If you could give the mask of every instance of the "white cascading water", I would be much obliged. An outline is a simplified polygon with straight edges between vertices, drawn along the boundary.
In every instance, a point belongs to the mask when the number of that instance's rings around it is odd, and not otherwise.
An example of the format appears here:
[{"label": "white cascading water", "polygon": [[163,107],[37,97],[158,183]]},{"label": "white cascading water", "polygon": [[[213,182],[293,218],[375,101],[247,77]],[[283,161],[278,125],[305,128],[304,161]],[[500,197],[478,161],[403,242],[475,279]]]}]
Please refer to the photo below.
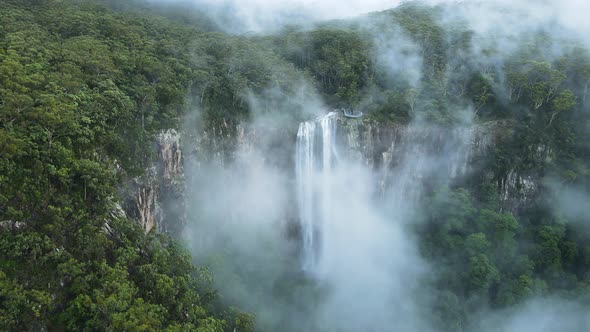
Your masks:
[{"label": "white cascading water", "polygon": [[339,117],[337,113],[330,113],[313,121],[301,123],[298,130],[296,150],[296,177],[298,208],[302,238],[302,269],[321,285],[329,285],[329,295],[323,297],[315,312],[320,326],[315,330],[356,331],[380,331],[395,324],[402,330],[410,330],[410,323],[399,323],[406,317],[414,316],[418,306],[409,301],[421,267],[420,260],[415,253],[412,242],[407,239],[399,223],[386,217],[373,199],[374,187],[372,169],[350,153],[350,141],[345,141],[345,135],[336,135],[338,130],[348,130],[344,127],[337,126]]},{"label": "white cascading water", "polygon": [[[331,173],[337,155],[335,145],[336,123],[336,113],[331,112],[315,121],[304,122],[300,124],[297,135],[296,160],[297,194],[302,237],[303,267],[305,271],[312,272],[317,265],[317,261],[321,251],[321,237],[323,233],[322,229],[330,219],[330,212],[333,204],[332,200],[333,196],[331,181]],[[316,145],[316,141],[321,138],[320,145]]]},{"label": "white cascading water", "polygon": [[[414,203],[423,190],[422,183],[457,176],[466,171],[465,152],[469,152],[472,140],[470,132],[455,133],[416,126],[404,127],[375,127],[368,121],[346,119],[337,113],[331,113],[314,120],[299,124],[294,164],[297,181],[292,182],[292,171],[277,168],[266,161],[272,151],[267,149],[275,139],[274,132],[257,131],[252,137],[242,132],[238,138],[240,143],[231,163],[225,163],[223,145],[204,141],[198,147],[211,147],[214,157],[209,160],[206,152],[195,154],[194,164],[186,165],[187,174],[193,174],[190,184],[191,212],[198,217],[189,235],[200,260],[213,259],[217,282],[226,298],[254,311],[267,331],[429,331],[427,320],[422,320],[421,311],[428,299],[416,299],[416,294],[425,294],[420,281],[428,273],[428,266],[421,258],[412,236],[403,227],[412,220],[412,212],[422,210],[420,205]],[[276,296],[275,286],[285,287],[284,278],[293,272],[291,242],[285,244],[285,231],[281,224],[293,209],[292,196],[296,196],[297,207],[294,217],[298,217],[301,231],[300,244],[301,267],[306,277],[293,299]]]},{"label": "white cascading water", "polygon": [[379,197],[375,195],[378,191],[376,179],[380,171],[364,158],[372,158],[375,154],[374,146],[362,146],[374,141],[364,141],[366,136],[352,134],[358,127],[355,122],[339,121],[338,113],[330,113],[313,121],[301,123],[298,131],[295,157],[298,210],[302,242],[302,270],[321,285],[328,285],[330,291],[316,311],[318,322],[329,322],[317,330],[353,331],[357,330],[370,331],[394,330],[405,331],[429,331],[427,323],[415,318],[420,316],[421,304],[414,298],[420,280],[427,270],[427,265],[423,262],[411,237],[403,228],[422,211],[420,202],[427,185],[442,185],[467,172],[467,161],[470,149],[471,130],[448,131],[443,129],[412,126],[392,135],[391,147],[383,153],[384,162],[380,167],[388,180]]}]

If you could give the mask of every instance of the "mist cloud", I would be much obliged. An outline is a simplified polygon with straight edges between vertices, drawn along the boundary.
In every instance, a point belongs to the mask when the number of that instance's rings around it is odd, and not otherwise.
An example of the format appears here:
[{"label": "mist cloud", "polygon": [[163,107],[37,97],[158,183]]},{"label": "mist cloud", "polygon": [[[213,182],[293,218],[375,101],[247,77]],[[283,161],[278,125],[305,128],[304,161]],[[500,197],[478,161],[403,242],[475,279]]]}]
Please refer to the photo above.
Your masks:
[{"label": "mist cloud", "polygon": [[554,179],[550,179],[544,182],[552,197],[551,201],[553,211],[560,217],[565,217],[567,221],[576,227],[585,230],[590,230],[590,224],[589,220],[590,212],[590,207],[588,203],[590,200],[590,194],[581,187],[577,187],[571,184],[560,182]]},{"label": "mist cloud", "polygon": [[[285,25],[296,25],[307,26],[313,23],[329,20],[350,18],[371,12],[390,9],[408,1],[396,0],[249,0],[145,0],[152,3],[161,4],[181,3],[194,5],[214,20],[223,31],[234,33],[274,33]],[[455,14],[468,19],[475,30],[492,32],[504,29],[515,35],[523,30],[543,27],[549,24],[557,23],[568,30],[583,34],[590,33],[590,22],[587,18],[587,14],[590,10],[590,2],[583,0],[565,0],[561,1],[543,0],[426,0],[418,2],[429,5],[440,4],[460,4],[463,9]]]},{"label": "mist cloud", "polygon": [[196,6],[210,16],[219,26],[222,30],[232,33],[268,33],[275,32],[285,25],[297,25],[306,26],[314,22],[328,20],[348,18],[375,11],[385,10],[397,6],[401,0],[367,0],[363,1],[353,0],[285,0],[281,1],[269,0],[148,0],[152,2],[161,4],[179,2],[190,3]]},{"label": "mist cloud", "polygon": [[[293,157],[294,137],[288,135],[297,124],[292,117],[284,117],[286,109],[297,110],[302,118],[308,119],[327,111],[319,97],[309,98],[311,85],[302,81],[294,96],[289,97],[278,87],[271,88],[263,95],[247,95],[254,119],[246,131],[257,135],[255,144],[238,146],[233,162],[195,160],[187,169],[193,176],[190,186],[190,213],[194,216],[190,230],[186,234],[198,258],[210,260],[223,296],[230,302],[256,312],[263,327],[282,327],[286,330],[313,330],[319,327],[327,329],[429,331],[430,327],[427,291],[419,289],[419,282],[430,269],[417,252],[417,242],[403,229],[409,217],[401,213],[376,205],[371,196],[375,174],[355,161],[343,160],[333,174],[334,192],[355,194],[339,197],[330,234],[322,240],[329,242],[315,281],[299,276],[300,268],[296,260],[297,236],[289,233],[296,204],[293,199],[293,174],[291,169],[277,167],[268,162],[269,157],[288,160]],[[501,62],[518,48],[521,41],[511,37],[544,30],[559,36],[581,38],[590,28],[582,13],[590,12],[590,4],[580,0],[553,1],[473,1],[443,11],[443,20],[463,20],[480,37],[493,36],[493,38],[476,40],[474,50],[465,56],[483,62]],[[192,0],[191,2],[213,17],[223,30],[234,33],[273,33],[286,24],[306,25],[318,21],[351,17],[372,11],[388,9],[400,5],[399,1],[344,1]],[[554,299],[539,299],[511,311],[492,312],[481,317],[479,331],[553,331],[565,326],[565,330],[582,331],[585,323],[578,305]],[[423,71],[421,49],[400,31],[394,29],[392,35],[375,35],[377,62],[392,79],[405,80],[412,87],[419,86]],[[418,169],[424,175],[445,177],[449,174],[435,174],[440,165],[446,165],[454,156],[466,153],[450,149],[437,159],[426,153],[421,159],[409,154],[394,177],[399,189],[416,184],[407,172]],[[501,51],[494,59],[485,58],[482,51],[487,45],[494,42]],[[388,205],[392,205],[406,192],[385,192]],[[268,131],[269,127],[285,132],[280,149],[269,150],[282,140]],[[582,206],[587,197],[574,192],[569,194],[577,199],[575,206]],[[277,289],[290,290],[297,299],[277,293]],[[585,215],[587,210],[570,210],[573,215]],[[223,256],[221,264],[209,256]],[[558,55],[561,49],[549,50]],[[401,199],[401,205],[412,203]],[[281,112],[268,113],[270,108]],[[473,112],[469,107],[467,120]],[[416,151],[414,144],[407,150]],[[426,299],[414,300],[423,295]],[[280,155],[270,156],[280,150]]]},{"label": "mist cloud", "polygon": [[492,332],[542,332],[565,331],[587,331],[590,327],[590,318],[587,314],[587,309],[577,303],[557,298],[545,298],[543,299],[534,299],[517,308],[512,308],[495,312],[487,315],[481,319],[476,329],[477,331]]}]

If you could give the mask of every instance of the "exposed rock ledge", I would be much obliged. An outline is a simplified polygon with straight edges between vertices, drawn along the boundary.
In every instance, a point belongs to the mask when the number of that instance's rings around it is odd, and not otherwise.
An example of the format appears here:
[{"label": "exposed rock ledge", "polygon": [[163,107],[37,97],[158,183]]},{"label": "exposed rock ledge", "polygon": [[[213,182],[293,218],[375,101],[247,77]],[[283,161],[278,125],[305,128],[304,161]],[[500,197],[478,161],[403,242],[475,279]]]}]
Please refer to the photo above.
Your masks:
[{"label": "exposed rock ledge", "polygon": [[[448,129],[437,127],[420,127],[392,124],[385,125],[366,120],[355,120],[340,118],[338,124],[338,138],[345,146],[349,157],[358,158],[378,173],[378,190],[384,190],[396,183],[400,165],[407,164],[407,158],[430,156],[444,158],[445,162],[442,166],[451,178],[467,176],[477,171],[495,185],[500,195],[503,210],[516,211],[533,199],[540,188],[538,176],[514,169],[499,177],[486,167],[485,159],[488,154],[512,136],[512,124],[507,121],[494,121],[458,129]],[[133,180],[130,186],[133,193],[124,206],[127,215],[137,219],[146,232],[156,229],[167,232],[181,232],[186,219],[184,205],[184,177],[183,161],[185,153],[198,160],[218,163],[220,167],[232,160],[237,150],[259,149],[268,162],[287,169],[292,168],[295,142],[295,129],[253,127],[243,124],[231,128],[226,124],[194,135],[183,137],[174,129],[165,130],[158,135],[155,144],[158,155],[157,161],[142,178]],[[181,143],[181,137],[186,148],[183,154]],[[545,158],[546,153],[540,153],[539,158]],[[408,173],[410,177],[417,174]],[[419,162],[416,167],[422,167]]]},{"label": "exposed rock ledge", "polygon": [[161,231],[168,231],[165,227],[169,224],[162,221],[167,219],[170,210],[162,207],[170,200],[170,196],[179,190],[176,188],[183,185],[182,177],[184,176],[183,165],[183,156],[181,148],[181,138],[179,133],[173,129],[168,129],[157,135],[155,145],[157,153],[157,159],[155,163],[146,173],[143,177],[133,179],[129,186],[132,194],[127,198],[124,207],[126,214],[131,217],[136,219],[146,233],[155,228]]}]

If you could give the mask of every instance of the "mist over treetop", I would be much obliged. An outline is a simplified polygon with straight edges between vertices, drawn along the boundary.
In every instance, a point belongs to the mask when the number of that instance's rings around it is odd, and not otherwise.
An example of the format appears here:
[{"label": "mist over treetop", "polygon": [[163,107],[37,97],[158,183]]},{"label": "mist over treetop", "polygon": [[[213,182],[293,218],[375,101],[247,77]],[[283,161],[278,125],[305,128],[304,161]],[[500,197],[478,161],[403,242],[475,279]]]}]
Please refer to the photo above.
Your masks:
[{"label": "mist over treetop", "polygon": [[340,2],[286,1],[0,0],[0,311],[0,330],[330,331],[517,331],[538,329],[585,331],[590,283],[590,240],[587,203],[590,189],[590,60],[586,1]]}]

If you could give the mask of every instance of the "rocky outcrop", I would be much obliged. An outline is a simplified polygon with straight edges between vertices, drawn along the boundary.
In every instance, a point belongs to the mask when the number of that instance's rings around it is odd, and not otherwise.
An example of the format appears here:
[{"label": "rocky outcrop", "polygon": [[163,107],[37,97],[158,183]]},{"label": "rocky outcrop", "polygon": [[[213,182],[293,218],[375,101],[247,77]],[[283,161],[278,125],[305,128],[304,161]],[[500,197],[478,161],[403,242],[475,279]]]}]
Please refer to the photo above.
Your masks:
[{"label": "rocky outcrop", "polygon": [[[540,190],[540,178],[535,174],[514,168],[503,174],[496,174],[490,169],[489,158],[497,147],[503,144],[512,137],[513,125],[508,121],[494,121],[453,129],[431,126],[419,126],[396,124],[384,124],[364,119],[347,119],[340,116],[337,121],[337,141],[343,148],[344,157],[358,160],[375,171],[377,191],[382,192],[395,186],[410,192],[417,183],[434,183],[445,179],[453,181],[476,175],[496,185],[501,201],[502,209],[515,212],[530,202]],[[296,133],[295,127],[286,129],[272,126],[243,124],[233,125],[223,122],[208,129],[184,134],[181,141],[180,133],[172,129],[163,131],[157,136],[155,144],[158,158],[144,177],[132,180],[130,186],[132,192],[124,207],[126,214],[136,219],[146,232],[156,229],[160,231],[180,234],[186,222],[185,196],[187,178],[184,173],[184,162],[189,161],[191,172],[197,172],[205,166],[224,167],[237,159],[238,154],[255,150],[265,162],[287,170],[294,170],[294,161]],[[551,151],[547,147],[539,147],[535,149],[540,161],[550,159]]]},{"label": "rocky outcrop", "polygon": [[0,230],[3,231],[18,231],[23,229],[26,227],[26,223],[21,221],[5,220],[4,221],[0,221]]},{"label": "rocky outcrop", "polygon": [[241,123],[234,126],[224,121],[219,124],[203,130],[186,134],[184,147],[187,155],[187,161],[192,162],[191,167],[198,170],[203,164],[215,165],[223,167],[236,160],[239,153],[248,153],[254,150],[260,152],[259,157],[264,158],[266,162],[283,167],[291,167],[294,151],[296,127],[286,129],[275,125]]},{"label": "rocky outcrop", "polygon": [[[373,168],[377,175],[378,189],[382,192],[389,188],[396,186],[408,193],[415,192],[416,185],[427,183],[434,184],[441,181],[460,181],[473,176],[495,184],[498,191],[502,210],[516,212],[530,202],[540,190],[540,179],[537,174],[515,167],[502,174],[495,174],[490,165],[494,150],[511,139],[513,135],[513,124],[509,121],[494,121],[462,127],[451,128],[393,124],[386,125],[366,120],[353,120],[341,118],[339,128],[341,128],[340,143],[348,147],[348,156],[360,160],[366,165]],[[536,147],[534,158],[542,162],[548,160],[551,151],[546,147]]]},{"label": "rocky outcrop", "polygon": [[155,172],[151,171],[143,179],[136,180],[135,187],[136,185],[135,195],[131,211],[128,215],[135,217],[146,233],[150,231],[161,221],[161,217],[159,204],[160,200],[158,179],[155,175]]},{"label": "rocky outcrop", "polygon": [[160,133],[157,137],[156,142],[156,148],[158,152],[158,157],[157,161],[159,165],[160,174],[162,179],[171,183],[176,179],[183,176],[183,157],[180,142],[180,135],[175,129],[170,129]]},{"label": "rocky outcrop", "polygon": [[[352,153],[356,153],[367,165],[376,168],[383,166],[394,166],[401,163],[404,157],[412,157],[418,155],[429,155],[445,157],[450,161],[452,177],[464,174],[469,166],[470,162],[485,154],[509,131],[507,122],[499,121],[489,122],[484,124],[452,129],[442,127],[403,125],[396,124],[384,125],[369,121],[349,120],[343,120],[340,127],[344,130],[345,142]],[[449,156],[448,153],[455,153]]]},{"label": "rocky outcrop", "polygon": [[[524,167],[511,160],[511,167],[498,177],[496,175],[497,186],[502,204],[501,209],[508,211],[518,211],[525,207],[536,198],[543,189],[542,183],[544,174],[543,173],[544,165],[551,163],[554,156],[553,151],[548,145],[531,145],[523,152],[524,156],[518,157],[526,157],[527,163]],[[493,175],[489,174],[487,176],[491,179]]]},{"label": "rocky outcrop", "polygon": [[190,160],[197,163],[196,168],[202,163],[214,163],[222,167],[228,163],[231,163],[236,157],[236,153],[241,150],[247,150],[255,146],[257,141],[256,130],[250,129],[246,129],[246,124],[231,125],[224,121],[220,124],[198,132],[188,133],[186,148],[190,156]]},{"label": "rocky outcrop", "polygon": [[[266,162],[286,165],[284,147],[292,147],[291,138],[278,128],[267,127],[263,128],[244,124],[233,125],[223,122],[206,130],[181,133],[173,129],[163,131],[156,136],[155,146],[157,157],[152,167],[149,168],[144,176],[130,181],[125,207],[126,214],[136,220],[147,233],[154,229],[180,236],[186,223],[186,184],[191,181],[185,175],[183,163],[187,162],[191,170],[198,172],[204,165],[218,167],[223,167],[235,160],[238,153],[251,151],[254,147],[267,152],[260,155]],[[279,155],[276,151],[283,151]]]},{"label": "rocky outcrop", "polygon": [[510,170],[507,175],[501,178],[498,184],[498,188],[500,195],[501,205],[501,209],[504,210],[515,212],[526,206],[536,195],[539,191],[540,188],[539,183],[539,178],[533,176],[529,174],[522,174],[515,170]]},{"label": "rocky outcrop", "polygon": [[174,128],[160,132],[156,137],[155,148],[157,152],[157,158],[153,166],[151,166],[143,177],[133,179],[129,186],[131,193],[126,200],[124,209],[127,215],[137,220],[146,233],[154,229],[161,231],[168,231],[166,225],[163,220],[168,219],[172,213],[172,209],[168,209],[163,205],[168,205],[172,202],[183,202],[176,194],[183,191],[181,187],[184,185],[183,156],[181,146],[180,134]]}]

